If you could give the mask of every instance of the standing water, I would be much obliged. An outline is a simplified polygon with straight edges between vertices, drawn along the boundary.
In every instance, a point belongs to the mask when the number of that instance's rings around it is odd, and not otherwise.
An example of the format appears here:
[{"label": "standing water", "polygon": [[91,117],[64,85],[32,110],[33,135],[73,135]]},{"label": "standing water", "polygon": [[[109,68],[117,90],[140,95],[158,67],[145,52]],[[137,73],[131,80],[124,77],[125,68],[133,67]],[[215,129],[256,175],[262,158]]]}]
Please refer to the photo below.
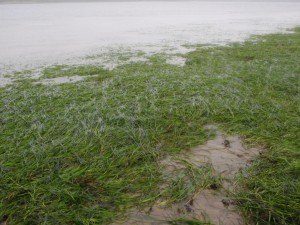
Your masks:
[{"label": "standing water", "polygon": [[230,42],[242,41],[254,34],[263,34],[282,31],[300,24],[300,2],[205,2],[197,1],[151,2],[126,2],[121,2],[58,3],[30,4],[0,4],[0,74],[4,72],[7,68],[22,69],[29,65],[33,66],[47,65],[55,63],[63,63],[67,60],[98,53],[106,49],[131,48],[147,51],[152,51],[163,47],[178,48],[183,44],[224,44]]}]

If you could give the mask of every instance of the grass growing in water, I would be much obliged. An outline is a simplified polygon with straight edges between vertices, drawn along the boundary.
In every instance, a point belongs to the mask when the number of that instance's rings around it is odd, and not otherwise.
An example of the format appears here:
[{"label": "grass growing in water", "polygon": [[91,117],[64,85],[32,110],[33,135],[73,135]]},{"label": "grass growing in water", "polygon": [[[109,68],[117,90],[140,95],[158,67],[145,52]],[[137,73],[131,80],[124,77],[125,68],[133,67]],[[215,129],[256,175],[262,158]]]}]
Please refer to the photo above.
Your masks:
[{"label": "grass growing in water", "polygon": [[[91,79],[75,84],[67,84],[56,86],[46,86],[33,84],[29,81],[19,82],[13,87],[0,89],[0,200],[0,212],[9,217],[9,224],[108,224],[132,206],[149,204],[161,197],[167,197],[173,201],[180,200],[188,195],[199,186],[208,184],[200,182],[201,177],[186,183],[178,181],[173,187],[171,193],[160,193],[158,188],[162,181],[159,162],[164,157],[203,143],[209,138],[203,126],[209,123],[218,123],[226,132],[242,134],[248,143],[263,145],[268,151],[262,155],[239,181],[244,190],[237,195],[241,209],[258,224],[299,224],[300,197],[299,164],[299,116],[300,30],[296,29],[294,34],[280,34],[263,36],[263,40],[255,43],[250,41],[226,47],[200,48],[196,51],[187,55],[187,65],[181,68],[167,64],[158,57],[153,57],[151,64],[137,63],[122,66],[113,70],[107,79]],[[98,74],[102,76],[103,69],[98,68],[92,70],[92,75]],[[82,68],[80,75],[91,75],[91,70]],[[59,68],[56,76],[69,76]],[[46,77],[53,77],[51,71]]]},{"label": "grass growing in water", "polygon": [[57,65],[55,66],[46,68],[42,71],[42,75],[41,78],[50,78],[75,76],[75,75],[80,76],[89,76],[94,75],[105,76],[109,76],[110,72],[100,67],[98,67],[93,65],[89,65],[73,67],[61,65]]}]

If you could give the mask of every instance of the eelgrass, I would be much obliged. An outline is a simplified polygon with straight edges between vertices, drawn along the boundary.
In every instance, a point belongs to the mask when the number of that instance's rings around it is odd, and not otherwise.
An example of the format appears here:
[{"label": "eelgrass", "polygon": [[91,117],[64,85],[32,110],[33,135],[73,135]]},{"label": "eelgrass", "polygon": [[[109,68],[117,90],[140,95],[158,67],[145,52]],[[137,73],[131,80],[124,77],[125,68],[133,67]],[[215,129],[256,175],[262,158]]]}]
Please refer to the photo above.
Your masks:
[{"label": "eelgrass", "polygon": [[13,86],[0,89],[0,209],[1,215],[8,215],[8,224],[108,224],[124,214],[130,207],[150,205],[159,198],[167,198],[172,202],[184,199],[200,188],[209,186],[200,175],[207,176],[200,170],[196,172],[197,176],[191,176],[189,182],[182,182],[180,175],[171,181],[170,191],[161,193],[159,188],[163,181],[160,160],[170,154],[174,155],[196,145],[203,143],[210,137],[203,125],[211,123],[218,124],[225,131],[242,135],[248,144],[265,146],[266,151],[239,179],[242,191],[236,194],[240,207],[251,220],[258,224],[300,224],[300,193],[299,114],[300,30],[296,29],[294,34],[279,34],[262,36],[259,42],[248,41],[244,43],[225,47],[199,48],[194,52],[187,55],[187,66],[181,67],[167,65],[161,57],[155,56],[151,59],[151,63],[134,63],[118,67],[110,72],[94,66],[71,68],[56,67],[44,71],[44,77],[70,76],[76,71],[76,75],[99,75],[78,83],[47,86],[37,85],[27,80],[17,83]]}]

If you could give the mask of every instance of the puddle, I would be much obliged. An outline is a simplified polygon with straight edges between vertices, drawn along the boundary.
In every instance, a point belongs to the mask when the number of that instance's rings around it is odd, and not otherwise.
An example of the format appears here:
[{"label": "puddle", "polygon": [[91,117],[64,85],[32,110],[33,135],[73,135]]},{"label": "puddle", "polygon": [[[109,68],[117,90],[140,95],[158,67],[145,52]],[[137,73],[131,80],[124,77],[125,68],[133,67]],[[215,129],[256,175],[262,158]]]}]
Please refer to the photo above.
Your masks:
[{"label": "puddle", "polygon": [[[227,136],[218,131],[216,127],[212,125],[205,127],[216,134],[214,140],[209,140],[206,144],[195,147],[181,154],[179,158],[183,159],[196,166],[201,167],[210,164],[214,171],[215,175],[220,175],[223,179],[221,188],[214,188],[203,190],[186,200],[166,207],[164,201],[158,201],[151,207],[146,210],[133,209],[128,215],[128,220],[116,223],[115,224],[122,224],[126,225],[135,224],[140,225],[153,224],[169,224],[168,221],[172,221],[179,218],[192,219],[196,219],[200,221],[210,222],[216,225],[245,225],[243,217],[235,208],[235,202],[228,197],[229,192],[236,188],[234,182],[235,175],[245,168],[250,165],[253,160],[259,155],[262,149],[258,148],[247,148],[243,146],[241,137],[235,136]],[[170,157],[168,157],[160,163],[164,166],[166,174],[171,174],[176,170],[185,167]]]},{"label": "puddle", "polygon": [[239,2],[230,3],[226,2],[192,1],[119,1],[118,4],[109,1],[62,3],[51,4],[43,1],[43,4],[1,4],[0,11],[0,69],[7,73],[6,67],[21,71],[27,68],[31,69],[56,64],[78,64],[78,59],[82,57],[101,53],[107,49],[119,49],[119,45],[125,48],[137,48],[147,53],[156,52],[169,53],[165,51],[164,46],[172,47],[172,54],[179,52],[183,55],[187,50],[179,46],[184,45],[204,44],[223,45],[232,42],[241,42],[253,35],[281,32],[288,28],[296,27],[300,22],[300,4],[296,2]]},{"label": "puddle", "polygon": [[109,58],[109,59],[104,60],[100,58],[96,59],[93,61],[89,60],[86,64],[91,65],[89,64],[96,65],[100,65],[104,68],[110,70],[112,70],[120,66],[133,63],[145,62],[149,61],[149,59],[145,57],[141,56],[142,57],[137,56],[133,56],[126,60],[121,60]]},{"label": "puddle", "polygon": [[12,79],[8,78],[6,78],[0,77],[0,89],[1,87],[5,87],[5,86],[13,83]]},{"label": "puddle", "polygon": [[185,65],[186,61],[186,59],[182,57],[176,56],[174,56],[170,58],[165,61],[169,64],[183,67]]}]

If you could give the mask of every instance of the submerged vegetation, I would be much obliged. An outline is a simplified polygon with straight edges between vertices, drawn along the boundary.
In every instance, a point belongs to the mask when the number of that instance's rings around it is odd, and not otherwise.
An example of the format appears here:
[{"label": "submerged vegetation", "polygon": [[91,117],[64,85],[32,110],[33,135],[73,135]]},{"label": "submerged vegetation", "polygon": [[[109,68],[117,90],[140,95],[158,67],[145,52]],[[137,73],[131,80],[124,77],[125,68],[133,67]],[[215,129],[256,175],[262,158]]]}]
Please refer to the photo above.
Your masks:
[{"label": "submerged vegetation", "polygon": [[45,68],[42,73],[42,78],[52,78],[70,76],[75,76],[73,75],[82,76],[90,76],[94,75],[108,76],[110,72],[100,67],[94,66],[82,66],[72,67],[60,65],[56,66],[50,67],[49,68]]},{"label": "submerged vegetation", "polygon": [[[218,124],[225,132],[238,134],[244,137],[246,144],[263,146],[266,150],[249,169],[239,176],[240,192],[234,194],[240,208],[250,221],[260,224],[300,224],[300,196],[299,108],[300,44],[300,29],[296,29],[295,33],[267,35],[254,42],[250,40],[244,43],[223,47],[201,47],[186,56],[187,61],[184,67],[167,64],[162,56],[153,56],[149,62],[136,63],[120,66],[109,72],[95,66],[82,66],[74,68],[55,67],[44,70],[43,76],[47,78],[76,75],[93,76],[77,83],[45,86],[28,79],[0,89],[0,213],[8,220],[8,224],[107,224],[122,216],[130,207],[150,205],[159,198],[164,198],[168,203],[179,201],[191,195],[194,191],[211,185],[216,182],[209,173],[205,173],[206,168],[190,168],[170,180],[168,192],[161,192],[159,187],[164,180],[159,161],[169,155],[173,155],[209,140],[210,134],[203,128],[207,124]],[[185,221],[179,219],[172,224],[203,224],[196,221]],[[190,177],[187,182],[183,175]]]}]

